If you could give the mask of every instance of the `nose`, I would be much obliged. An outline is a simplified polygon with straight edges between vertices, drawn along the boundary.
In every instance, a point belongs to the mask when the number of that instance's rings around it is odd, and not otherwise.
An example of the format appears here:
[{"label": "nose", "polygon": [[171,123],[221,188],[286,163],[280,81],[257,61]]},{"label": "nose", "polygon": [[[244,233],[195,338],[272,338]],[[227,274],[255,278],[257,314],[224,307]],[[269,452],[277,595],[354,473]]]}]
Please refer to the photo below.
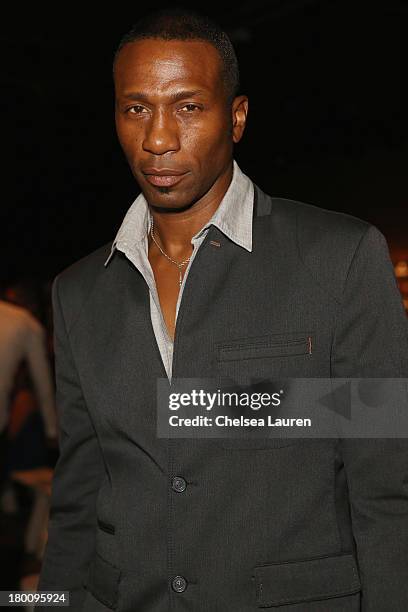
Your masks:
[{"label": "nose", "polygon": [[157,112],[152,115],[151,119],[147,122],[145,136],[143,142],[143,149],[146,151],[156,155],[162,155],[169,152],[176,151],[179,149],[179,140],[176,120],[168,114],[164,112]]}]

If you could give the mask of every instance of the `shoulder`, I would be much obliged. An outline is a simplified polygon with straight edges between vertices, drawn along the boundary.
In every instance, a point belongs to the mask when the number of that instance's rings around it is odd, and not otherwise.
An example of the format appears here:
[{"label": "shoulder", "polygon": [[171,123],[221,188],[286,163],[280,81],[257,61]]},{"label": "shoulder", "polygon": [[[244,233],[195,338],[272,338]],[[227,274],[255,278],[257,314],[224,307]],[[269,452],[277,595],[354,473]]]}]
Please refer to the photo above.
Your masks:
[{"label": "shoulder", "polygon": [[107,258],[111,250],[112,245],[112,241],[110,241],[85,256],[74,262],[60,272],[56,278],[61,284],[82,283],[91,280],[92,277],[99,274],[100,270]]},{"label": "shoulder", "polygon": [[54,310],[58,301],[67,316],[67,322],[74,314],[80,310],[81,306],[92,291],[95,284],[99,276],[104,271],[104,263],[109,255],[112,245],[112,240],[87,255],[76,261],[61,271],[54,279],[52,288],[53,302]]},{"label": "shoulder", "polygon": [[0,319],[2,320],[9,330],[12,329],[14,334],[17,334],[17,337],[23,336],[28,338],[27,333],[38,336],[42,336],[44,332],[43,326],[26,308],[1,300],[0,301]]},{"label": "shoulder", "polygon": [[385,237],[377,227],[369,222],[353,215],[317,206],[313,204],[279,197],[264,195],[269,202],[269,214],[263,218],[293,237],[298,258],[307,269],[309,273],[320,285],[324,284],[325,288],[331,288],[336,294],[341,291],[352,262],[358,259],[357,255],[363,255],[374,259],[388,258],[388,247]]},{"label": "shoulder", "polygon": [[271,197],[272,203],[272,213],[285,219],[292,227],[296,234],[299,251],[305,255],[309,252],[320,252],[327,257],[331,253],[337,258],[348,253],[354,253],[362,241],[369,243],[373,246],[382,245],[386,242],[384,235],[376,226],[365,220],[350,214],[320,207],[312,204],[288,199]]},{"label": "shoulder", "polygon": [[14,321],[18,322],[24,320],[26,315],[26,310],[21,307],[9,302],[0,299],[0,316],[5,319],[7,318],[10,321]]},{"label": "shoulder", "polygon": [[266,198],[270,202],[268,215],[271,220],[273,219],[296,230],[299,236],[314,241],[335,236],[347,243],[354,244],[356,240],[358,241],[371,225],[369,222],[353,215],[329,209],[313,204],[282,197],[277,197],[265,194],[257,188],[262,195],[261,197]]},{"label": "shoulder", "polygon": [[0,300],[0,314],[2,318],[6,318],[10,324],[15,324],[21,326],[29,326],[33,327],[37,326],[41,326],[37,319],[32,315],[30,311],[23,307],[10,302]]}]

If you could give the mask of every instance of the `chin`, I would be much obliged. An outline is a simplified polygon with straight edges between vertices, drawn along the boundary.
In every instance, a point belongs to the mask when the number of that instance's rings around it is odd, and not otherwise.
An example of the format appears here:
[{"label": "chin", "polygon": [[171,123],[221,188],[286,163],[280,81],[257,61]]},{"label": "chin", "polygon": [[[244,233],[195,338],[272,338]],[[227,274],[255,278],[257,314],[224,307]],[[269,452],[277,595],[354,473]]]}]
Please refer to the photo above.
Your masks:
[{"label": "chin", "polygon": [[156,188],[143,190],[144,195],[149,205],[153,207],[176,211],[185,209],[192,205],[195,201],[194,197],[190,197],[186,194],[176,193],[178,192],[170,187],[158,187]]}]

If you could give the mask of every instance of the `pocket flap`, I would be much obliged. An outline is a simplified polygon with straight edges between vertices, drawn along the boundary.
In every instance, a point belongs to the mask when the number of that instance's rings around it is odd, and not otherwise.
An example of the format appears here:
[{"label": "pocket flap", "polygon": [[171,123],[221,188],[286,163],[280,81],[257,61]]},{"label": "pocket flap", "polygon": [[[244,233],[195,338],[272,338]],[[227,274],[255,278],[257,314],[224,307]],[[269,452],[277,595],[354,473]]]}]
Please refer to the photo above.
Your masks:
[{"label": "pocket flap", "polygon": [[90,591],[95,598],[108,607],[112,609],[116,609],[118,600],[118,590],[121,573],[120,569],[116,567],[104,559],[97,553],[92,561],[90,566],[87,580],[85,584],[86,589]]},{"label": "pocket flap", "polygon": [[247,338],[235,339],[228,342],[216,342],[217,356],[217,360],[220,362],[249,359],[256,359],[268,357],[281,357],[285,356],[311,354],[312,352],[312,337],[310,332],[296,333],[277,334]]},{"label": "pocket flap", "polygon": [[254,567],[257,592],[257,599],[258,607],[267,607],[332,598],[356,593],[362,589],[355,560],[352,554],[344,554],[334,556],[318,558],[300,561],[291,561]]}]

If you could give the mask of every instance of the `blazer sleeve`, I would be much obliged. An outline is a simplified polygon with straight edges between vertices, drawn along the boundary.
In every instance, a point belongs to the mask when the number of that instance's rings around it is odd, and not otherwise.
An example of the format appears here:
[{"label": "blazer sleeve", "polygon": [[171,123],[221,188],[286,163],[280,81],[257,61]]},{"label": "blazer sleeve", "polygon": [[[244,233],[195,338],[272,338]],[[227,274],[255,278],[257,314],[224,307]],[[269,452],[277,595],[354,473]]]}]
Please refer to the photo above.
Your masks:
[{"label": "blazer sleeve", "polygon": [[[95,545],[96,521],[96,499],[101,480],[104,474],[104,463],[95,432],[82,392],[72,353],[59,297],[59,276],[53,282],[52,295],[54,325],[56,396],[60,453],[53,476],[47,542],[38,586],[37,590],[66,590],[70,592],[70,609],[80,610],[86,593],[83,585]],[[49,610],[46,606],[36,606],[35,611]]]},{"label": "blazer sleeve", "polygon": [[[408,610],[408,438],[349,438],[340,441],[349,490],[352,525],[362,583],[362,612],[382,612],[386,610]],[[408,323],[384,236],[375,226],[370,225],[362,237],[351,262],[345,283],[342,301],[338,314],[332,350],[332,376],[337,377],[370,378],[408,378]],[[404,410],[408,410],[407,391],[401,398]]]}]

